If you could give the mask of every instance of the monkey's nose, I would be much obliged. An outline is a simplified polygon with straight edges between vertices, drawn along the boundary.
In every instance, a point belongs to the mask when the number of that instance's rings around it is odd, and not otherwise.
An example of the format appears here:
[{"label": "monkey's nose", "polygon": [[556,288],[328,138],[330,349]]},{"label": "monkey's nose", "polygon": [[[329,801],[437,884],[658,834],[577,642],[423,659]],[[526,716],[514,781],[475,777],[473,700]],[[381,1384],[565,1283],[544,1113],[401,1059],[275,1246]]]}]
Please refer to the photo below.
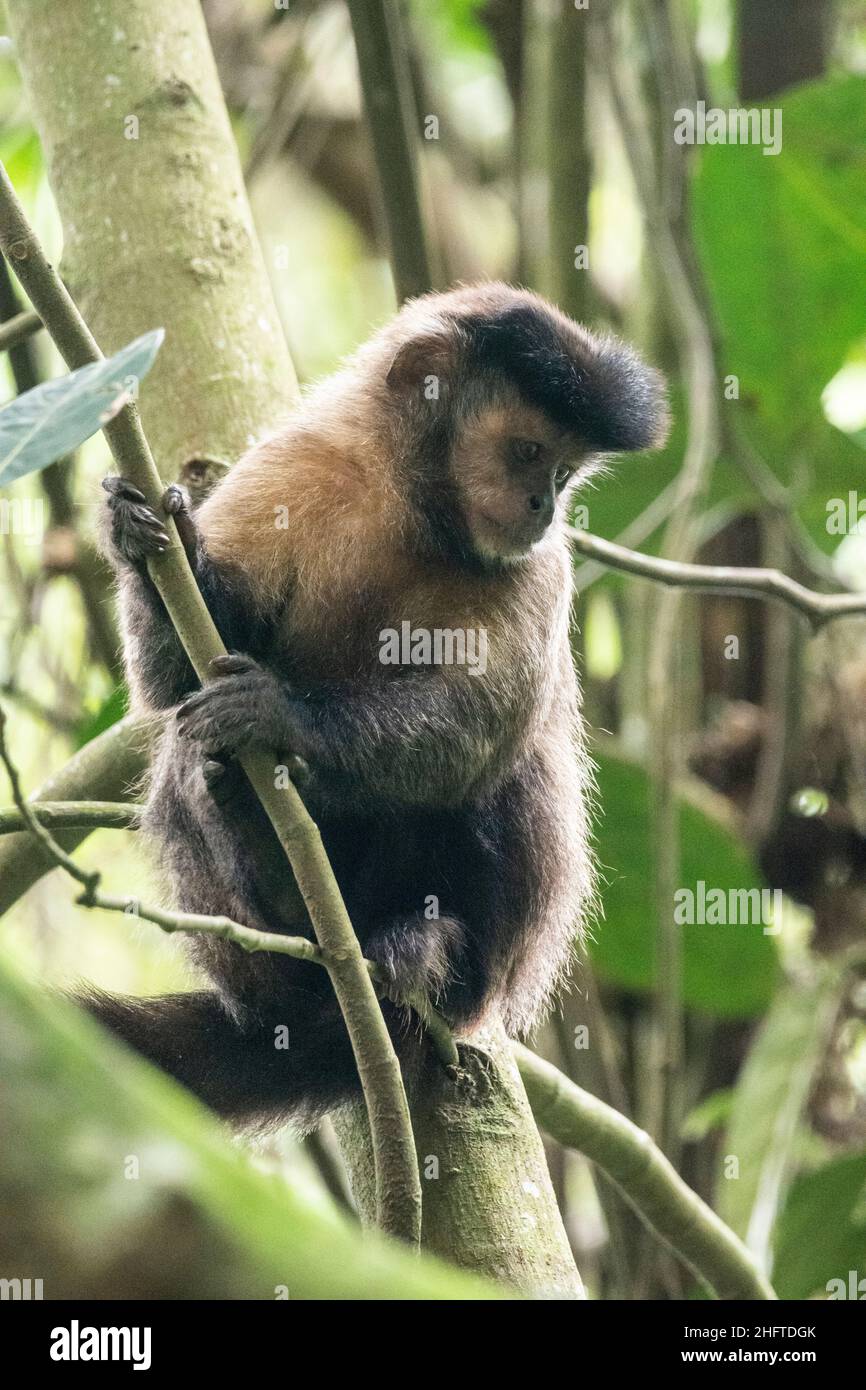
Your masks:
[{"label": "monkey's nose", "polygon": [[549,494],[533,494],[528,499],[528,506],[533,515],[533,519],[540,530],[546,528],[550,523],[553,517],[555,505],[555,499]]}]

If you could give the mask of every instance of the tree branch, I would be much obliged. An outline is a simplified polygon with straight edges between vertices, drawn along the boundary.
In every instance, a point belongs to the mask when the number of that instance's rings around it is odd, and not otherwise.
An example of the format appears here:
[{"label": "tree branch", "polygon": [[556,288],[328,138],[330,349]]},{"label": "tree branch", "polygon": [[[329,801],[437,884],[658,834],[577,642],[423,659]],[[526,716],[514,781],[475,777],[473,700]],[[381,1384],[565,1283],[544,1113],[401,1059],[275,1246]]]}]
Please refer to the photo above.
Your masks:
[{"label": "tree branch", "polygon": [[[0,810],[0,834],[25,828],[42,847],[47,858],[81,885],[83,890],[77,901],[83,906],[131,915],[154,924],[169,935],[176,932],[209,935],[232,941],[248,952],[268,951],[330,968],[328,956],[313,942],[305,938],[265,932],[224,917],[167,910],[141,903],[133,896],[116,897],[100,892],[101,871],[82,870],[51,834],[52,828],[86,825],[92,828],[102,827],[136,829],[139,824],[140,806],[109,803],[34,803],[24,797],[16,764],[11,756],[5,739],[6,716],[0,707],[0,759],[9,777],[15,811]],[[456,1067],[460,1058],[446,1020],[434,1010],[426,996],[420,993],[399,1001],[415,1010],[427,1028],[443,1064]],[[385,991],[388,981],[378,965],[363,958],[363,964],[371,980]]]},{"label": "tree branch", "polygon": [[575,1084],[553,1066],[516,1042],[513,1050],[537,1122],[564,1146],[577,1149],[606,1173],[637,1213],[717,1296],[724,1299],[767,1300],[777,1297],[741,1241],[696,1193],[692,1191],[648,1135],[620,1113]]},{"label": "tree branch", "polygon": [[[118,802],[142,776],[150,751],[163,723],[161,716],[150,715],[144,718],[126,717],[78,750],[61,769],[49,776],[35,792],[34,800],[38,802],[104,800]],[[0,844],[0,915],[6,912],[52,865],[43,848],[29,833],[11,833]],[[89,829],[58,831],[58,840],[70,852],[87,837]]]},{"label": "tree branch", "polygon": [[647,556],[575,528],[568,528],[569,539],[579,553],[608,567],[667,586],[711,592],[735,592],[785,603],[807,618],[815,631],[834,619],[866,614],[866,593],[818,594],[777,570],[745,567],[709,566]]},{"label": "tree branch", "polygon": [[[99,828],[135,830],[139,828],[141,807],[137,804],[94,801],[43,802],[29,801],[28,806],[30,814],[46,829],[83,829],[89,832]],[[0,810],[0,836],[29,828],[30,820],[17,808]]]},{"label": "tree branch", "polygon": [[[409,1110],[397,1057],[319,833],[294,786],[275,788],[273,756],[259,753],[245,757],[241,763],[279,838],[295,876],[317,938],[327,957],[329,973],[346,1023],[368,1107],[377,1179],[378,1219],[382,1229],[416,1244],[420,1241],[421,1191]],[[56,271],[49,264],[24,215],[5,170],[0,165],[0,244],[70,369],[101,359],[101,352]],[[200,681],[207,681],[211,660],[226,651],[196,583],[173,519],[166,517],[170,546],[149,562],[150,574]],[[160,511],[163,487],[134,405],[126,406],[103,430],[121,474],[141,489],[151,506]]]},{"label": "tree branch", "polygon": [[412,108],[410,77],[405,46],[398,33],[399,19],[397,7],[384,0],[348,0],[366,114],[370,127],[388,234],[397,300],[425,293],[433,283],[430,252],[421,208],[420,184]]},{"label": "tree branch", "polygon": [[17,346],[32,336],[42,328],[42,320],[37,313],[30,311],[24,311],[0,324],[0,352],[5,352]]}]

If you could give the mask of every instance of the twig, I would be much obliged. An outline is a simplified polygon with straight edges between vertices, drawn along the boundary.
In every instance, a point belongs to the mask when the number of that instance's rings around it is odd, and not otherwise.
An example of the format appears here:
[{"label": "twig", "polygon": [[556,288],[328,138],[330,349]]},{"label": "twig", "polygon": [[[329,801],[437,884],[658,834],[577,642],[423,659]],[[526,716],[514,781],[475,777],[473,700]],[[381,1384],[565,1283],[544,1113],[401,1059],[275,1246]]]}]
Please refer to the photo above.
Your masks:
[{"label": "twig", "polygon": [[[137,830],[140,824],[141,807],[137,804],[92,801],[78,802],[40,802],[28,801],[28,806],[31,813],[42,826],[49,830],[64,829],[84,829],[91,830],[102,828]],[[30,821],[16,809],[0,808],[0,836],[29,828]]]},{"label": "twig", "polygon": [[785,603],[807,618],[815,631],[834,619],[866,614],[866,593],[821,594],[807,588],[778,570],[752,567],[709,566],[647,556],[575,528],[568,528],[570,542],[581,554],[606,566],[667,586],[718,593],[735,592]]},{"label": "twig", "polygon": [[412,110],[410,78],[405,45],[399,33],[399,12],[388,0],[348,0],[366,114],[370,128],[388,232],[396,293],[400,300],[429,291],[434,279],[421,205],[419,173]]},{"label": "twig", "polygon": [[5,352],[17,346],[32,336],[42,328],[42,320],[38,314],[32,311],[24,311],[0,324],[0,352]]},{"label": "twig", "polygon": [[[275,787],[273,755],[262,752],[243,757],[242,765],[277,834],[306,906],[317,940],[327,958],[327,966],[345,1022],[359,1071],[373,1142],[379,1224],[383,1229],[416,1245],[420,1242],[421,1188],[409,1109],[397,1056],[318,829],[294,786]],[[69,367],[74,368],[102,359],[100,350],[66,288],[46,258],[24,214],[5,169],[0,164],[0,245]],[[226,650],[197,585],[173,518],[164,518],[171,544],[149,562],[149,573],[200,681],[208,681],[211,660]],[[134,405],[128,405],[103,428],[119,471],[142,491],[152,508],[161,509],[163,486]]]},{"label": "twig", "polygon": [[[77,901],[83,906],[136,916],[171,934],[176,932],[209,935],[231,941],[250,953],[266,951],[331,968],[328,957],[313,940],[254,929],[227,917],[172,911],[144,904],[131,895],[119,897],[100,892],[101,872],[83,870],[56,841],[50,831],[55,828],[98,827],[137,829],[142,807],[129,803],[42,803],[27,801],[22,790],[18,772],[5,740],[6,713],[0,707],[0,759],[8,774],[15,810],[0,810],[0,834],[26,829],[36,837],[54,865],[65,870],[83,889]],[[423,993],[399,1002],[413,1009],[420,1017],[442,1062],[450,1068],[460,1061],[449,1026]],[[386,977],[377,963],[363,958],[364,969],[383,995],[388,994]]]},{"label": "twig", "polygon": [[553,1066],[516,1042],[513,1051],[535,1117],[541,1127],[565,1146],[577,1149],[606,1173],[635,1211],[717,1296],[724,1299],[769,1300],[777,1296],[738,1237],[682,1179],[674,1167],[646,1133],[619,1112],[576,1085]]},{"label": "twig", "polygon": [[[667,561],[687,564],[697,547],[701,509],[718,452],[720,430],[715,390],[716,370],[712,329],[704,288],[695,269],[685,217],[685,173],[680,152],[658,165],[649,132],[653,128],[630,65],[624,60],[618,25],[608,16],[611,53],[610,78],[615,111],[648,228],[648,244],[657,262],[671,318],[676,327],[679,356],[688,399],[688,436],[672,514],[661,545]],[[677,702],[670,699],[680,653],[681,595],[673,591],[662,594],[654,619],[654,637],[648,664],[654,842],[654,878],[658,979],[654,1005],[655,1033],[661,1048],[653,1126],[667,1152],[675,1152],[678,1143],[683,1054],[682,938],[669,907],[680,875],[680,846],[675,784],[683,749]],[[688,88],[690,75],[683,71],[665,0],[653,8],[652,25],[656,38],[664,31],[666,60],[659,71],[659,108],[667,113]]]}]

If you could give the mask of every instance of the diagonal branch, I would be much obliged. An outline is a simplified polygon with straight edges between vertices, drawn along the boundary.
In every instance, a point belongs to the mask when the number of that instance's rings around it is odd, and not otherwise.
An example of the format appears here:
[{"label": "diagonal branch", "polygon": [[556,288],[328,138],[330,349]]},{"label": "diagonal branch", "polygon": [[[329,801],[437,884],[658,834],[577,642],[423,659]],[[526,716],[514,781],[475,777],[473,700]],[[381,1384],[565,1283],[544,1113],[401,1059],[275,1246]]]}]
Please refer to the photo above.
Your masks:
[{"label": "diagonal branch", "polygon": [[519,1044],[513,1044],[514,1053],[535,1117],[541,1127],[566,1147],[577,1149],[606,1173],[638,1213],[658,1235],[718,1297],[726,1299],[771,1300],[777,1296],[738,1237],[686,1183],[648,1135],[620,1113],[574,1083],[553,1066]]},{"label": "diagonal branch", "polygon": [[[323,952],[353,1047],[369,1114],[377,1184],[377,1220],[384,1230],[417,1244],[420,1238],[421,1192],[410,1114],[396,1054],[318,830],[293,785],[281,791],[275,787],[273,757],[263,753],[245,758],[242,765],[284,848]],[[5,170],[0,165],[0,245],[70,369],[101,359],[101,352],[59,276],[47,260],[23,212]],[[166,517],[170,546],[150,562],[150,574],[200,681],[207,681],[211,660],[226,651],[195,581],[173,519]],[[163,486],[135,407],[129,405],[103,427],[119,471],[142,491],[151,506],[161,510]]]},{"label": "diagonal branch", "polygon": [[6,352],[16,347],[39,331],[42,327],[42,321],[39,315],[31,311],[24,311],[0,324],[0,352]]}]

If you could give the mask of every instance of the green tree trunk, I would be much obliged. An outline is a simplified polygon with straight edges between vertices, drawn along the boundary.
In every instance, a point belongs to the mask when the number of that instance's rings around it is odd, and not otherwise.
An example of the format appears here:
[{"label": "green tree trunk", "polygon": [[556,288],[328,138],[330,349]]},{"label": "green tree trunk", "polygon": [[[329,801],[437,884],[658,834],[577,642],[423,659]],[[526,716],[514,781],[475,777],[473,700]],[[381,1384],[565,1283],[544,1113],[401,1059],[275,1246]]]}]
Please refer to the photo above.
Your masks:
[{"label": "green tree trunk", "polygon": [[277,315],[242,180],[241,169],[199,4],[175,0],[126,0],[95,5],[89,0],[8,0],[8,14],[64,229],[63,278],[106,355],[150,328],[165,326],[166,338],[142,401],[143,423],[163,478],[174,478],[185,461],[208,454],[234,461],[253,439],[274,424],[295,395],[296,380]]},{"label": "green tree trunk", "polygon": [[[452,1260],[466,1269],[495,1278],[535,1299],[570,1300],[583,1298],[582,1286],[559,1213],[542,1145],[509,1043],[500,1024],[495,1023],[474,1034],[470,1044],[460,1043],[462,1078],[456,1086],[427,1048],[422,1066],[406,1078],[422,1182],[423,1200],[422,1246]],[[369,1139],[362,1107],[352,1105],[334,1117],[356,1202],[365,1219],[373,1211],[375,1201]]]}]

